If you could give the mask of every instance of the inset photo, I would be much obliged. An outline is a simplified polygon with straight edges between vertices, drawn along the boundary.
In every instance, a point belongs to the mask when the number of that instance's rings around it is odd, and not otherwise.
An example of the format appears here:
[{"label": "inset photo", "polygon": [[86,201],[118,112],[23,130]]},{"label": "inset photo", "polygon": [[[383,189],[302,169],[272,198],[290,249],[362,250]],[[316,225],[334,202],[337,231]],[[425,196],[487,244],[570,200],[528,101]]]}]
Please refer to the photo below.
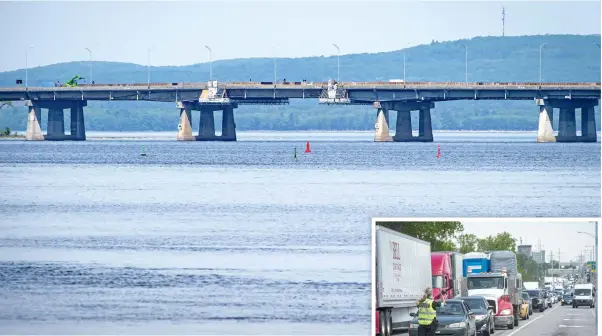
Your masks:
[{"label": "inset photo", "polygon": [[405,332],[412,336],[456,335],[461,336],[487,336],[495,333],[500,336],[561,335],[582,336],[596,335],[597,305],[597,227],[599,219],[424,219],[372,218],[372,266],[373,329],[376,335],[387,336]]}]

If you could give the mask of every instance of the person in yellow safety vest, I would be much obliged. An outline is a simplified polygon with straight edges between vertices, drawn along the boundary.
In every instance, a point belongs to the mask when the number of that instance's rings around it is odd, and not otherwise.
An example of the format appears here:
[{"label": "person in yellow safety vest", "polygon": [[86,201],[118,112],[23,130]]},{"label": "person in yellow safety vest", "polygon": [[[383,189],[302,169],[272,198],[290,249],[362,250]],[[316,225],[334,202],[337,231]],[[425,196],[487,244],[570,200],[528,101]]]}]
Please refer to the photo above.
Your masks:
[{"label": "person in yellow safety vest", "polygon": [[[423,295],[421,299],[417,301],[418,313],[418,336],[434,336],[438,326],[438,322],[436,318],[436,309],[441,306],[445,305],[445,300],[442,296],[442,302],[434,301],[432,298],[432,289],[429,287],[425,289],[425,290]],[[447,291],[443,291],[444,295]]]}]

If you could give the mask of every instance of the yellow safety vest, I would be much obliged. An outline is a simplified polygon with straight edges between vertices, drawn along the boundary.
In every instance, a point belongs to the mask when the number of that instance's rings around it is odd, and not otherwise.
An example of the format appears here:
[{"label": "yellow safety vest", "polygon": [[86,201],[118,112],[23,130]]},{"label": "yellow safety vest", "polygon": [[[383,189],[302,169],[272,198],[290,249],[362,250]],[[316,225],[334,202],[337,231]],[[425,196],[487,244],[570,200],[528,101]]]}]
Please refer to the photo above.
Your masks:
[{"label": "yellow safety vest", "polygon": [[432,304],[433,300],[427,298],[422,302],[418,305],[418,324],[421,325],[429,325],[433,323],[433,321],[436,317],[436,310],[432,308]]}]

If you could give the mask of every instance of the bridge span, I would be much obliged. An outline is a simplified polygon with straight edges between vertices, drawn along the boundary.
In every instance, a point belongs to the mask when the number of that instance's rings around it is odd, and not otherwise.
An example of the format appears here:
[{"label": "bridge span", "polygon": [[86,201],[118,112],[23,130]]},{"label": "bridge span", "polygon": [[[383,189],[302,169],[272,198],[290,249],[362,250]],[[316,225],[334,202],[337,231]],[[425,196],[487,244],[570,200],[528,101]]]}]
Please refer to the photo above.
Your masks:
[{"label": "bridge span", "polygon": [[[236,125],[234,117],[234,109],[246,104],[288,104],[290,99],[318,99],[319,103],[333,105],[369,105],[376,109],[375,141],[407,142],[412,141],[433,142],[431,111],[436,103],[460,100],[533,100],[539,108],[538,142],[597,142],[594,108],[599,104],[601,83],[506,83],[410,82],[351,82],[337,83],[333,80],[326,82],[241,82],[219,83],[215,81],[204,83],[99,84],[70,87],[20,87],[0,88],[0,100],[25,101],[29,109],[26,140],[85,140],[84,109],[88,101],[148,101],[175,102],[180,111],[177,140],[186,141],[236,141]],[[216,135],[214,124],[214,111],[223,111],[221,136]],[[192,110],[200,111],[199,132],[195,137],[192,132]],[[397,111],[396,133],[391,137],[389,130],[389,111]],[[71,133],[66,136],[64,128],[64,109],[71,109]],[[414,110],[419,113],[418,137],[412,135],[411,114]],[[41,109],[48,109],[48,120],[47,135],[41,132]],[[559,126],[557,132],[551,128],[555,109],[559,109]],[[581,112],[581,135],[577,136],[576,109]]]}]

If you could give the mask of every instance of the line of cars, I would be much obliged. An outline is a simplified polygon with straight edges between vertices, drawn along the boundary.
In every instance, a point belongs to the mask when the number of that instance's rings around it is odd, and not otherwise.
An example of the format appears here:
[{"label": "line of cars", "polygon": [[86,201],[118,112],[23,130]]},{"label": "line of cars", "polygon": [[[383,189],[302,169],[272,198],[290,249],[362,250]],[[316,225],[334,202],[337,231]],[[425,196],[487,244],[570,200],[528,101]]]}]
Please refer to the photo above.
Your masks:
[{"label": "line of cars", "polygon": [[427,287],[432,287],[434,300],[440,301],[445,298],[445,305],[437,309],[437,319],[439,323],[437,335],[456,336],[488,336],[500,328],[511,329],[519,325],[519,321],[528,319],[536,311],[543,311],[556,302],[553,293],[536,288],[532,290],[523,288],[522,276],[518,271],[517,255],[511,251],[472,252],[465,254],[454,252],[431,252],[430,243],[377,225],[375,235],[375,289],[374,293],[375,309],[375,334],[382,336],[390,336],[395,331],[407,331],[412,336],[418,334],[417,303]]}]

